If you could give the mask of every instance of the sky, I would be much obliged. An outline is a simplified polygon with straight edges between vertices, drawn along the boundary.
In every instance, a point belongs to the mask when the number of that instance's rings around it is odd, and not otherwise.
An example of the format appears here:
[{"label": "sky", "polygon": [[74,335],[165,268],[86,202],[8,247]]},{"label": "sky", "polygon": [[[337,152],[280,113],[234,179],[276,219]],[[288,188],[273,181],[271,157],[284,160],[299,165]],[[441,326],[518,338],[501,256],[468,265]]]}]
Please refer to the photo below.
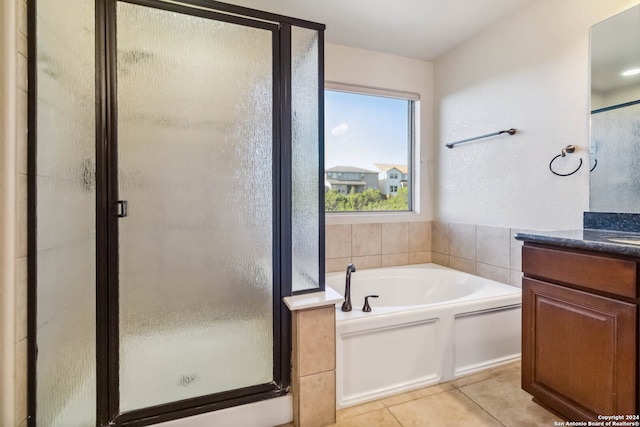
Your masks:
[{"label": "sky", "polygon": [[326,90],[325,95],[325,169],[337,166],[353,166],[378,172],[375,163],[407,165],[409,112],[407,100]]}]

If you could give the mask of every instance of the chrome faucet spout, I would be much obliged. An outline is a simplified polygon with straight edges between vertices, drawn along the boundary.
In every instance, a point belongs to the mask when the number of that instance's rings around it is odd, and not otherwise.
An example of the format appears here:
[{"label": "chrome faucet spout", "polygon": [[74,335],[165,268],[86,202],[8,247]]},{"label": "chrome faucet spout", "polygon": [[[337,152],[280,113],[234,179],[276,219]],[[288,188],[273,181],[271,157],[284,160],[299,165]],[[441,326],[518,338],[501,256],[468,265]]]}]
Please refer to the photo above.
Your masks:
[{"label": "chrome faucet spout", "polygon": [[347,312],[352,310],[351,298],[350,291],[351,277],[351,273],[356,272],[356,268],[351,262],[347,266],[346,272],[345,293],[344,298],[345,296],[345,300],[342,305],[341,310]]}]

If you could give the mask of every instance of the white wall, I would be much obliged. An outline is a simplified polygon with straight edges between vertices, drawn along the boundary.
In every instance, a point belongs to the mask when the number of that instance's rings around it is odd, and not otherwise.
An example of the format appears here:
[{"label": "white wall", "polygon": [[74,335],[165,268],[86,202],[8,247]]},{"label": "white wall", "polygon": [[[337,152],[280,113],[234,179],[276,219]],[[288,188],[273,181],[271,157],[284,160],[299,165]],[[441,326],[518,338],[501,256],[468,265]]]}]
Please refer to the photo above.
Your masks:
[{"label": "white wall", "polygon": [[335,214],[327,215],[327,224],[415,221],[430,221],[433,217],[432,143],[433,135],[433,63],[345,46],[325,43],[325,79],[329,81],[370,86],[381,88],[413,92],[420,94],[420,141],[418,153],[421,160],[419,183],[420,187],[418,197],[419,211],[415,214],[400,213],[396,214],[373,214],[343,215]]},{"label": "white wall", "polygon": [[[435,185],[436,197],[435,217],[442,221],[541,229],[581,228],[583,211],[588,210],[589,187],[588,178],[589,106],[589,26],[636,4],[638,0],[536,0],[435,61],[436,171]],[[564,178],[553,175],[548,168],[549,161],[570,143],[578,146],[577,153],[564,159],[566,164],[558,163],[558,169],[570,170],[582,157],[585,164],[576,175]],[[478,141],[449,149],[442,147],[446,143],[512,127],[519,129],[517,134]]]},{"label": "white wall", "polygon": [[591,97],[591,110],[608,107],[615,105],[640,99],[640,84],[634,84],[636,85],[629,86],[603,93],[596,93],[592,92]]}]

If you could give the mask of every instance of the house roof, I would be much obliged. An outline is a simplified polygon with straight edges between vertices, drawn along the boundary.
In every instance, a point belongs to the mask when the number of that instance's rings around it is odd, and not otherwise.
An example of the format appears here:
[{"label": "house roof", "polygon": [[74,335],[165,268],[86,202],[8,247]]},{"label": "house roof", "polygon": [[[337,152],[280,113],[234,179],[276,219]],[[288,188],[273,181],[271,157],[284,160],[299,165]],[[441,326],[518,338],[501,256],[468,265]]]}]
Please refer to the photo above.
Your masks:
[{"label": "house roof", "polygon": [[325,172],[331,172],[352,173],[373,173],[377,174],[378,172],[360,168],[349,166],[338,166],[328,169],[326,169]]},{"label": "house roof", "polygon": [[406,174],[408,173],[408,169],[407,165],[403,165],[383,164],[375,164],[375,166],[383,172],[386,172],[394,168],[401,172],[401,173]]}]

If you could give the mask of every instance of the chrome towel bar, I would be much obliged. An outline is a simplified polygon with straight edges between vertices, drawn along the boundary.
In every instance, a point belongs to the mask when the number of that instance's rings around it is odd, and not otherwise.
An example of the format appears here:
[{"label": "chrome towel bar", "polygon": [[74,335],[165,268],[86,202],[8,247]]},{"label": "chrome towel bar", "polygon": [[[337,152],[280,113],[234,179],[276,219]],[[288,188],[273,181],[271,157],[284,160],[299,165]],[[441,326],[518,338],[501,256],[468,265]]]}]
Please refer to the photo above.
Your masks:
[{"label": "chrome towel bar", "polygon": [[477,140],[500,135],[505,133],[510,135],[514,135],[516,133],[516,129],[512,128],[511,129],[498,131],[498,132],[491,133],[479,136],[458,141],[450,143],[445,144],[446,147],[451,149],[452,148],[456,145]]}]

